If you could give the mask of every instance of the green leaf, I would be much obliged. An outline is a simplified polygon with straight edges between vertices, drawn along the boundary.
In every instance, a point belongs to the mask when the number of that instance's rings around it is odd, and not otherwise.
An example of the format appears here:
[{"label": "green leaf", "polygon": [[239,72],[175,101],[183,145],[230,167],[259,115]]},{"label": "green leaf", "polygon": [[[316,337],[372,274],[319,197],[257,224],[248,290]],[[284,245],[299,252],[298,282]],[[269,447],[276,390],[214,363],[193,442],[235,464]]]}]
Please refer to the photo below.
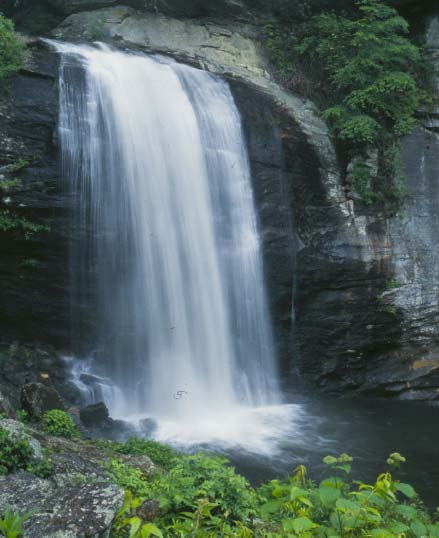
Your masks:
[{"label": "green leaf", "polygon": [[336,501],[341,497],[341,490],[333,486],[321,484],[319,488],[319,495],[320,499],[324,506],[329,507],[335,506]]},{"label": "green leaf", "polygon": [[141,538],[150,538],[150,536],[153,536],[159,538],[163,538],[163,535],[161,531],[155,525],[151,524],[146,524],[142,526],[141,533]]},{"label": "green leaf", "polygon": [[413,532],[416,536],[418,538],[425,537],[427,534],[427,529],[425,525],[419,519],[415,519],[411,524],[410,526]]},{"label": "green leaf", "polygon": [[274,513],[280,511],[283,506],[284,503],[282,499],[275,499],[264,504],[261,508],[261,514],[264,515]]},{"label": "green leaf", "polygon": [[305,517],[294,518],[296,519],[283,520],[284,531],[289,532],[294,531],[295,533],[299,533],[304,532],[316,527],[317,525],[310,520],[309,518]]},{"label": "green leaf", "polygon": [[129,538],[134,538],[138,532],[141,526],[142,522],[142,520],[138,517],[134,517],[129,519],[129,523],[130,529],[129,534]]},{"label": "green leaf", "polygon": [[409,498],[412,498],[416,496],[416,493],[414,489],[411,485],[404,483],[397,483],[395,488]]},{"label": "green leaf", "polygon": [[393,522],[388,525],[388,529],[393,533],[396,534],[400,534],[404,533],[409,529],[408,525],[405,524],[401,522]]},{"label": "green leaf", "polygon": [[352,501],[348,499],[341,498],[337,500],[336,505],[337,509],[354,513],[354,514],[360,512],[361,508],[362,508],[360,503],[353,501]]},{"label": "green leaf", "polygon": [[385,529],[374,529],[370,531],[370,536],[371,534],[372,538],[394,538],[394,534]]},{"label": "green leaf", "polygon": [[436,525],[428,525],[429,538],[439,538],[439,524],[434,524]]},{"label": "green leaf", "polygon": [[407,505],[401,504],[396,506],[395,507],[395,512],[399,514],[409,521],[410,521],[415,518],[417,513],[415,508],[412,507]]}]

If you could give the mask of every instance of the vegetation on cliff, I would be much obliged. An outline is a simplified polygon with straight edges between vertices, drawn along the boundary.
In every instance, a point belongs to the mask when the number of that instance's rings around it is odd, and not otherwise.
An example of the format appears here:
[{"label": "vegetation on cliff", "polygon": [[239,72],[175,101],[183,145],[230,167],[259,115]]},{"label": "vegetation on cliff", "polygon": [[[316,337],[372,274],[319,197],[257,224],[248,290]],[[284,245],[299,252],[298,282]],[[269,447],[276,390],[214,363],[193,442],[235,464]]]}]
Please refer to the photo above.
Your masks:
[{"label": "vegetation on cliff", "polygon": [[[409,24],[396,10],[380,0],[355,0],[356,9],[348,15],[332,12],[319,14],[294,31],[286,25],[272,26],[267,29],[267,44],[279,72],[286,82],[296,90],[310,93],[323,107],[323,117],[331,125],[342,152],[352,163],[353,184],[365,203],[384,202],[391,207],[397,205],[403,192],[398,183],[400,173],[399,158],[399,142],[401,137],[410,133],[416,122],[416,112],[432,101],[430,92],[426,90],[427,65],[422,49],[409,40]],[[378,172],[371,178],[371,168],[367,162],[374,153]]]},{"label": "vegetation on cliff", "polygon": [[15,32],[14,25],[12,21],[0,14],[0,84],[7,78],[19,70],[22,66],[25,54],[25,45]]}]

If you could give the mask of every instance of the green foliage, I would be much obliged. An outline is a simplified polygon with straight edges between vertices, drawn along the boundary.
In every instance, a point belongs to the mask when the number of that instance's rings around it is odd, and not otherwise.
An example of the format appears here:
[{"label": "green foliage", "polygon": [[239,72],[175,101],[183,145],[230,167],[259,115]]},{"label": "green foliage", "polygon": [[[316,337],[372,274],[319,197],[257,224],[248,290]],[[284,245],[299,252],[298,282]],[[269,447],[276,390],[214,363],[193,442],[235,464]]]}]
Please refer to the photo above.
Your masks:
[{"label": "green foliage", "polygon": [[0,427],[0,474],[6,474],[21,469],[26,469],[31,464],[34,454],[34,452],[27,439],[13,437],[6,429]]},{"label": "green foliage", "polygon": [[47,478],[51,476],[53,472],[50,450],[43,450],[43,460],[34,458],[34,450],[27,439],[13,436],[6,430],[0,427],[0,475],[8,474],[18,470],[24,470],[41,478]]},{"label": "green foliage", "polygon": [[[227,464],[226,460],[201,454],[192,456],[177,455],[169,472],[146,475],[140,470],[113,460],[111,467],[111,478],[127,490],[124,505],[118,514],[112,530],[112,538],[141,538],[145,536],[165,536],[171,538],[375,538],[439,538],[439,527],[422,506],[413,487],[394,478],[390,472],[382,472],[371,485],[350,479],[352,459],[349,455],[327,456],[324,460],[327,469],[326,476],[317,484],[309,480],[306,468],[300,465],[287,480],[274,480],[255,490]],[[145,499],[159,499],[162,514],[153,522],[142,520],[140,507]],[[406,461],[402,455],[393,452],[386,462],[394,470]]]},{"label": "green foliage", "polygon": [[[385,286],[386,288],[386,290],[391,290],[401,288],[403,284],[399,281],[395,279],[391,279],[387,281]],[[388,463],[390,464],[389,460]]]},{"label": "green foliage", "polygon": [[12,512],[9,506],[7,506],[3,515],[4,516],[0,516],[0,536],[7,538],[18,538],[22,536],[24,532],[23,525],[26,520],[30,518],[33,513],[29,513],[22,515]]},{"label": "green foliage", "polygon": [[144,523],[141,518],[137,516],[136,511],[141,505],[144,500],[133,497],[132,492],[126,491],[123,505],[118,512],[114,521],[111,534],[112,538],[117,538],[125,536],[129,538],[147,538],[154,537],[163,538],[163,534],[158,527],[150,523]]},{"label": "green foliage", "polygon": [[23,423],[27,423],[31,421],[28,412],[23,409],[18,409],[16,412],[16,419],[21,422]]},{"label": "green foliage", "polygon": [[14,30],[13,22],[0,14],[0,84],[8,77],[12,75],[21,68],[24,60],[25,52],[25,44],[19,39]]},{"label": "green foliage", "polygon": [[140,439],[132,436],[129,440],[124,443],[112,443],[111,449],[122,454],[133,455],[144,455],[148,457],[158,466],[164,469],[170,469],[176,462],[178,455],[178,453],[168,446],[151,439]]},{"label": "green foliage", "polygon": [[11,165],[10,171],[13,172],[18,172],[29,166],[30,162],[28,159],[20,158]]},{"label": "green foliage", "polygon": [[[344,454],[337,458],[330,455],[324,459],[330,475],[317,485],[307,481],[304,467],[298,469],[288,482],[272,481],[268,487],[271,491],[261,509],[263,517],[270,522],[276,521],[282,531],[275,536],[286,536],[306,538],[320,537],[359,538],[365,536],[379,538],[419,538],[423,536],[432,538],[439,536],[439,526],[433,523],[429,516],[416,501],[416,493],[410,485],[395,480],[389,472],[381,473],[373,484],[368,484],[349,480],[352,458]],[[393,468],[406,460],[395,452],[389,457],[388,462]],[[262,491],[267,494],[267,485]]]},{"label": "green foliage", "polygon": [[40,478],[46,479],[52,476],[53,472],[53,468],[51,456],[51,451],[48,449],[43,449],[43,456],[44,456],[43,460],[34,460],[27,466],[26,470],[31,473]]},{"label": "green foliage", "polygon": [[0,190],[2,193],[6,193],[10,191],[21,187],[21,183],[20,179],[16,178],[8,179],[1,179],[0,177]]},{"label": "green foliage", "polygon": [[377,197],[376,193],[371,190],[370,185],[370,179],[371,181],[369,170],[365,162],[365,160],[360,158],[355,160],[353,167],[352,174],[352,185],[354,189],[359,195],[363,201],[367,204],[371,204],[377,201]]},{"label": "green foliage", "polygon": [[45,432],[55,436],[71,439],[79,436],[79,432],[69,414],[61,410],[54,409],[44,413],[42,421],[42,427]]},{"label": "green foliage", "polygon": [[29,240],[34,237],[35,234],[49,230],[48,226],[36,224],[23,217],[19,216],[10,210],[0,209],[0,232],[7,233],[16,233],[25,238],[23,239]]},{"label": "green foliage", "polygon": [[105,23],[106,21],[105,17],[99,16],[93,21],[90,32],[90,38],[95,40],[99,39],[103,37]]},{"label": "green foliage", "polygon": [[278,75],[284,82],[288,83],[296,69],[296,64],[295,60],[297,44],[297,38],[288,26],[274,25],[269,25],[265,27],[265,45],[268,51],[271,60],[275,66]]},{"label": "green foliage", "polygon": [[216,505],[216,512],[226,513],[237,519],[245,519],[256,512],[256,494],[250,487],[246,479],[235,472],[226,459],[216,456],[209,456],[202,453],[193,455],[180,455],[168,472],[156,472],[151,476],[145,475],[140,469],[128,466],[115,460],[111,462],[110,472],[113,480],[125,489],[130,491],[137,497],[148,499],[157,499],[164,514],[174,514],[184,510],[189,510],[195,508],[199,499],[207,498]]},{"label": "green foliage", "polygon": [[[276,39],[267,40],[268,48],[274,52],[279,64],[282,36],[287,36],[284,41],[286,52],[293,60],[295,70],[301,69],[315,80],[320,94],[324,94],[324,119],[332,126],[340,147],[349,158],[365,156],[370,148],[379,150],[380,180],[370,185],[369,171],[364,167],[356,171],[355,188],[366,203],[384,202],[392,213],[401,202],[404,192],[398,181],[399,168],[397,156],[400,137],[410,133],[416,121],[415,114],[421,107],[432,103],[432,92],[423,87],[427,66],[423,51],[410,41],[408,23],[396,10],[380,0],[355,0],[356,13],[349,17],[334,13],[324,13],[314,17],[298,31],[299,37],[293,38],[284,31],[277,34]],[[284,61],[283,65],[290,70],[290,64]]]}]

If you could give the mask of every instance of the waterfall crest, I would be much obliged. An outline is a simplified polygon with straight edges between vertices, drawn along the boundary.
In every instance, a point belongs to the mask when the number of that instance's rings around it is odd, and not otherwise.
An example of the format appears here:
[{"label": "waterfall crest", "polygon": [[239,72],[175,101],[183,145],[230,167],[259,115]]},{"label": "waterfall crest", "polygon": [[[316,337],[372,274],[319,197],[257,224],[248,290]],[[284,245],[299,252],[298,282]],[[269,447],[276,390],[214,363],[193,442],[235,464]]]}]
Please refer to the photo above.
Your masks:
[{"label": "waterfall crest", "polygon": [[97,48],[52,42],[61,55],[59,128],[64,175],[76,201],[73,212],[74,238],[71,255],[83,263],[85,276],[72,275],[73,300],[80,307],[95,309],[97,331],[81,346],[93,354],[91,373],[115,388],[104,395],[112,417],[146,416],[165,421],[226,414],[237,408],[257,408],[279,403],[276,362],[264,285],[261,251],[247,154],[240,117],[227,83],[208,73],[159,57],[123,53],[103,47]]}]

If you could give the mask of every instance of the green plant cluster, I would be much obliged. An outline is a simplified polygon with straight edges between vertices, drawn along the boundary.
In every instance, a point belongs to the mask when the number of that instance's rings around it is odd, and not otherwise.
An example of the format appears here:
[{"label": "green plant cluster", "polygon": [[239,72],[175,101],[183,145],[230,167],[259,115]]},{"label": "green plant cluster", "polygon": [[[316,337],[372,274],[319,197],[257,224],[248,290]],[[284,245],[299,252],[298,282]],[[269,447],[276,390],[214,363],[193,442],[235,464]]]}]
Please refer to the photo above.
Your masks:
[{"label": "green plant cluster", "polygon": [[16,438],[10,435],[6,429],[0,427],[0,476],[21,469],[26,469],[31,463],[34,456],[34,452],[28,440],[23,438]]},{"label": "green plant cluster", "polygon": [[[315,16],[292,36],[279,29],[274,38],[272,29],[268,35],[267,46],[274,55],[279,69],[301,69],[318,82],[319,97],[323,96],[324,118],[332,127],[342,151],[349,159],[356,158],[359,162],[354,173],[354,187],[366,203],[383,202],[392,210],[399,205],[405,193],[400,184],[399,143],[401,137],[410,133],[416,122],[416,112],[426,105],[431,104],[433,92],[428,89],[428,66],[422,49],[409,40],[409,24],[397,11],[381,0],[355,0],[355,13],[348,16],[330,12]],[[368,178],[369,171],[364,163],[371,149],[378,149],[378,178]],[[281,43],[285,36],[284,49],[291,52],[292,62],[286,62],[281,53]]]},{"label": "green plant cluster", "polygon": [[27,438],[13,436],[5,429],[0,427],[0,475],[5,475],[20,470],[25,470],[41,478],[47,478],[52,475],[53,470],[50,452],[47,450],[43,453],[44,459],[35,459],[34,451]]},{"label": "green plant cluster", "polygon": [[71,439],[78,437],[80,435],[72,419],[69,414],[62,410],[54,409],[44,413],[42,420],[42,427],[45,432],[51,435]]},{"label": "green plant cluster", "polygon": [[[200,454],[175,456],[174,463],[168,472],[158,471],[150,475],[115,460],[110,464],[110,479],[126,490],[125,502],[114,523],[111,538],[138,538],[153,537],[186,538],[384,538],[439,538],[439,525],[423,506],[412,486],[396,479],[393,475],[406,460],[399,453],[393,453],[387,460],[388,470],[380,474],[372,484],[350,479],[352,458],[345,454],[325,457],[326,474],[318,484],[311,481],[304,466],[299,466],[287,480],[274,480],[255,489],[222,458]],[[148,499],[160,500],[160,514],[154,521],[143,521],[139,508]]]},{"label": "green plant cluster", "polygon": [[3,515],[0,515],[0,536],[7,538],[18,538],[23,536],[24,532],[23,525],[25,521],[31,517],[32,513],[21,515],[17,512],[12,512],[11,508],[7,506],[4,511]]},{"label": "green plant cluster", "polygon": [[22,67],[25,56],[25,45],[15,32],[13,22],[0,14],[0,84],[8,77],[14,74]]},{"label": "green plant cluster", "polygon": [[106,446],[115,452],[127,455],[143,455],[148,457],[158,466],[163,469],[168,470],[172,468],[176,462],[180,454],[168,446],[151,439],[142,439],[135,437],[131,437],[126,442],[122,443],[104,441],[102,446]]},{"label": "green plant cluster", "polygon": [[166,472],[160,470],[155,472],[150,476],[143,473],[141,469],[129,466],[116,460],[111,460],[110,471],[112,479],[123,488],[132,492],[135,496],[150,500],[155,499],[159,501],[161,509],[165,517],[190,509],[196,505],[199,499],[207,498],[216,503],[220,510],[237,519],[245,519],[256,513],[256,495],[245,478],[237,474],[225,458],[198,453],[193,455],[180,455],[175,461],[174,465]]},{"label": "green plant cluster", "polygon": [[0,232],[9,233],[17,233],[22,236],[27,240],[29,240],[39,233],[49,231],[49,226],[37,224],[23,217],[18,216],[17,214],[9,210],[4,209],[0,209]]}]

